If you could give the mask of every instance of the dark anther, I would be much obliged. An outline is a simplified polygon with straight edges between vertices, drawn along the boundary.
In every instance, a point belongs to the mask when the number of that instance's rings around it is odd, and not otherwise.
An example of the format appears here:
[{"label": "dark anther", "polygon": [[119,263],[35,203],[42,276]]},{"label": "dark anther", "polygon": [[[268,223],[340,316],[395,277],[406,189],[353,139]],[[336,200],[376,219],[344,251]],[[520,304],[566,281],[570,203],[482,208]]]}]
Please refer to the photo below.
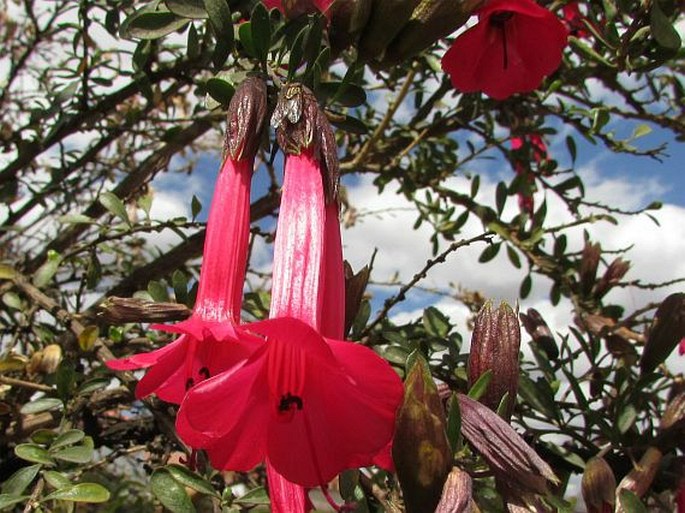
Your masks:
[{"label": "dark anther", "polygon": [[203,377],[203,379],[209,379],[210,375],[210,372],[208,368],[207,367],[203,367],[198,370],[199,375]]},{"label": "dark anther", "polygon": [[514,13],[509,11],[499,11],[492,14],[489,20],[492,25],[503,26],[505,22],[512,18]]},{"label": "dark anther", "polygon": [[189,390],[194,384],[194,382],[193,378],[188,378],[185,384],[185,390]]},{"label": "dark anther", "polygon": [[303,400],[298,396],[291,395],[289,392],[281,397],[280,404],[279,402],[278,410],[282,412],[290,411],[292,405],[295,404],[298,410],[302,410],[303,406]]}]

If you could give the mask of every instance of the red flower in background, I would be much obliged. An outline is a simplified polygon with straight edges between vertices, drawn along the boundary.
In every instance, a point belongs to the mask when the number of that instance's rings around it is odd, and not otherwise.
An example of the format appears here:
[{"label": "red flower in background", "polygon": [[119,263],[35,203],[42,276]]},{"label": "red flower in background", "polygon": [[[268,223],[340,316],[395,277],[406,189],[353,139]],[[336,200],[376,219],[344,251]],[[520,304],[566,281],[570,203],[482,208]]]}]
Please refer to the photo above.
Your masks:
[{"label": "red flower in background", "polygon": [[589,35],[584,23],[585,16],[581,12],[577,2],[574,1],[562,6],[563,20],[571,35],[581,38],[587,38]]},{"label": "red flower in background", "polygon": [[531,162],[535,162],[538,165],[542,164],[547,158],[547,147],[541,135],[537,134],[526,134],[522,136],[515,136],[511,138],[512,159],[515,172],[524,179],[523,189],[518,194],[519,207],[521,211],[527,213],[532,216],[534,212],[534,201],[533,194],[535,190],[535,178],[533,170],[531,168]]},{"label": "red flower in background", "polygon": [[318,11],[326,14],[333,1],[334,0],[263,0],[263,4],[269,9],[277,9],[286,15],[287,18],[295,18],[302,15]]},{"label": "red flower in background", "polygon": [[544,77],[555,71],[560,64],[563,50],[567,43],[567,31],[563,24],[553,13],[539,6],[532,0],[491,0],[478,12],[479,22],[457,38],[442,59],[443,70],[449,74],[454,87],[463,92],[483,91],[494,99],[504,99],[516,93],[532,91],[539,86]]},{"label": "red flower in background", "polygon": [[685,355],[685,338],[682,338],[679,344],[679,354],[681,355]]}]

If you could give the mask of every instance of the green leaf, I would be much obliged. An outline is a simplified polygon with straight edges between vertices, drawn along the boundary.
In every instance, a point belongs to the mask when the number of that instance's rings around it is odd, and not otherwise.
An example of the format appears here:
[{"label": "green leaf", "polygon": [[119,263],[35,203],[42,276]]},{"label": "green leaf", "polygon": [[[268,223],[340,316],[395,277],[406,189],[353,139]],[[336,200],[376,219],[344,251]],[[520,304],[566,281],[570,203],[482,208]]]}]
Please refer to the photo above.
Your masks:
[{"label": "green leaf", "polygon": [[93,503],[100,503],[107,502],[110,497],[110,492],[102,485],[95,483],[81,483],[74,485],[59,489],[45,497],[44,500],[62,500],[74,502]]},{"label": "green leaf", "polygon": [[628,513],[647,513],[648,511],[637,495],[633,492],[627,489],[622,489],[619,493],[619,502],[623,512]]},{"label": "green leaf", "polygon": [[348,115],[338,117],[338,116],[330,120],[332,124],[336,127],[353,134],[361,135],[365,135],[368,131],[368,127],[359,119]]},{"label": "green leaf", "polygon": [[479,258],[479,263],[485,263],[490,261],[496,257],[500,249],[501,243],[495,243],[487,246],[481,254]]},{"label": "green leaf", "polygon": [[17,310],[22,310],[22,302],[20,297],[16,293],[12,292],[6,292],[2,297],[3,303],[10,308]]},{"label": "green leaf", "polygon": [[0,510],[5,510],[9,507],[28,500],[31,496],[18,496],[7,494],[0,494]]},{"label": "green leaf", "polygon": [[635,422],[637,418],[637,411],[635,407],[630,404],[626,404],[623,409],[619,413],[617,423],[617,427],[621,433],[625,433]]},{"label": "green leaf", "polygon": [[204,4],[202,0],[165,0],[165,3],[169,11],[183,18],[200,19],[206,19],[208,16],[207,12],[204,7]]},{"label": "green leaf", "polygon": [[13,267],[9,265],[5,264],[0,264],[0,279],[5,280],[13,279],[15,275],[15,271]]},{"label": "green leaf", "polygon": [[652,128],[649,125],[643,124],[636,126],[630,138],[632,140],[645,136],[652,132]]},{"label": "green leaf", "polygon": [[35,478],[42,466],[39,464],[34,464],[20,469],[10,476],[2,485],[0,491],[2,494],[19,495],[28,487]]},{"label": "green leaf", "polygon": [[434,307],[429,307],[424,310],[422,320],[424,328],[428,334],[436,337],[443,338],[447,336],[451,328],[448,318],[440,311]]},{"label": "green leaf", "polygon": [[232,97],[235,92],[235,89],[232,84],[220,78],[215,77],[207,80],[205,87],[208,94],[223,106],[228,106]]},{"label": "green leaf", "polygon": [[72,484],[70,480],[66,475],[61,472],[56,471],[52,470],[47,471],[43,472],[43,477],[45,480],[52,488],[59,489],[65,488],[71,486]]},{"label": "green leaf", "polygon": [[669,50],[676,51],[680,48],[681,44],[680,36],[669,19],[664,13],[658,1],[652,1],[652,7],[650,15],[650,27],[655,40],[661,47]]},{"label": "green leaf", "polygon": [[148,284],[147,290],[150,295],[154,301],[159,302],[168,302],[170,299],[168,294],[167,287],[162,283],[158,281],[150,281]]},{"label": "green leaf", "polygon": [[266,62],[271,44],[271,29],[269,13],[260,1],[255,6],[252,12],[250,21],[252,42],[256,56],[261,62]]},{"label": "green leaf", "polygon": [[576,140],[570,135],[566,137],[566,145],[569,152],[569,154],[573,163],[575,163],[577,155],[577,147],[575,141]]},{"label": "green leaf", "polygon": [[91,461],[93,456],[93,448],[86,446],[76,446],[72,447],[67,447],[51,454],[55,459],[75,463],[87,463]]},{"label": "green leaf", "polygon": [[63,402],[57,398],[53,398],[45,397],[24,404],[20,410],[21,414],[33,414],[41,412],[55,409],[63,407]]},{"label": "green leaf", "polygon": [[102,205],[105,208],[112,214],[119,218],[128,225],[131,226],[130,220],[125,206],[121,199],[111,192],[105,191],[100,194],[99,201]]},{"label": "green leaf", "polygon": [[248,505],[269,505],[270,501],[267,493],[264,487],[259,487],[249,491],[245,494],[234,501],[236,503],[247,506]]},{"label": "green leaf", "polygon": [[16,456],[30,462],[49,465],[53,465],[54,461],[50,457],[46,449],[38,445],[27,443],[17,445],[14,449]]},{"label": "green leaf", "polygon": [[508,245],[506,247],[508,257],[513,266],[519,269],[520,269],[522,265],[518,254],[514,248]]},{"label": "green leaf", "polygon": [[480,375],[480,376],[470,389],[467,396],[474,400],[480,399],[485,393],[489,384],[493,377],[493,373],[492,369],[488,369],[487,371]]},{"label": "green leaf", "polygon": [[65,224],[94,224],[97,222],[90,217],[82,214],[67,214],[58,217],[58,222]]},{"label": "green leaf", "polygon": [[503,182],[498,182],[496,189],[496,205],[497,211],[500,215],[502,213],[507,200],[508,192],[507,185]]},{"label": "green leaf", "polygon": [[191,201],[191,212],[193,222],[195,220],[202,209],[202,205],[196,195],[193,195]]},{"label": "green leaf", "polygon": [[156,469],[152,475],[150,480],[153,493],[162,504],[173,513],[195,513],[196,510],[190,498],[186,492],[185,487],[176,480],[167,469]]},{"label": "green leaf", "polygon": [[456,393],[453,393],[448,404],[448,415],[446,429],[446,433],[453,452],[457,452],[461,447],[461,415],[458,400]]},{"label": "green leaf", "polygon": [[83,431],[76,429],[71,429],[61,434],[55,439],[51,445],[50,449],[53,450],[78,443],[85,438],[85,434]]},{"label": "green leaf", "polygon": [[230,51],[233,46],[233,41],[234,37],[231,12],[226,0],[203,0],[205,9],[209,17],[210,23],[213,29],[218,42],[221,41],[224,46]]},{"label": "green leaf", "polygon": [[130,39],[135,38],[147,40],[155,40],[163,37],[182,28],[189,23],[189,19],[179,17],[171,12],[142,12],[138,11],[130,16],[122,25],[121,32],[122,37]]},{"label": "green leaf", "polygon": [[520,298],[523,299],[527,298],[531,291],[532,285],[532,279],[530,273],[524,277],[521,283],[519,293]]},{"label": "green leaf", "polygon": [[49,250],[47,260],[38,268],[33,276],[32,282],[36,287],[41,288],[46,286],[52,279],[56,273],[61,263],[61,255],[53,250]]},{"label": "green leaf", "polygon": [[356,107],[366,103],[366,93],[364,89],[354,84],[347,83],[336,81],[332,82],[321,82],[318,87],[317,91],[324,101],[333,101],[345,107]]},{"label": "green leaf", "polygon": [[181,465],[169,465],[164,467],[177,482],[198,492],[208,495],[219,496],[218,492],[212,487],[211,483],[202,477]]}]

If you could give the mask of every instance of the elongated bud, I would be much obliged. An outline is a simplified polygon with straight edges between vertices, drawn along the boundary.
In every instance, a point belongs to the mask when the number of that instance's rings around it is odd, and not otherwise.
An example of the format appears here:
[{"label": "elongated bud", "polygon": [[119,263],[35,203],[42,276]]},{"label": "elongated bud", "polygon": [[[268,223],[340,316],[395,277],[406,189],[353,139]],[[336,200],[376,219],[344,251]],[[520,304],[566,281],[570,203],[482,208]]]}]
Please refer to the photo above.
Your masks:
[{"label": "elongated bud", "polygon": [[630,262],[624,260],[620,258],[616,258],[609,266],[602,277],[597,283],[595,287],[595,294],[601,298],[623,278],[630,268]]},{"label": "elongated bud", "polygon": [[355,274],[349,263],[345,260],[344,264],[345,284],[345,333],[349,333],[353,323],[358,313],[370,275],[370,270],[368,266],[364,266],[360,271]]},{"label": "elongated bud", "polygon": [[595,283],[598,265],[601,254],[601,248],[600,244],[594,244],[586,243],[583,249],[580,264],[580,268],[579,273],[581,289],[585,294],[590,294]]},{"label": "elongated bud", "polygon": [[335,0],[331,5],[328,12],[330,22],[329,35],[331,46],[335,53],[343,50],[355,42],[363,28],[367,23],[371,12],[372,4],[372,0]]},{"label": "elongated bud", "polygon": [[674,293],[667,297],[658,307],[653,320],[640,362],[640,366],[643,373],[651,372],[666,359],[685,336],[685,293]]},{"label": "elongated bud", "polygon": [[616,490],[616,500],[617,506],[616,511],[623,513],[627,511],[623,506],[621,499],[621,492],[627,489],[639,497],[641,497],[649,490],[663,459],[663,454],[657,447],[649,447],[634,467],[620,482]]},{"label": "elongated bud", "polygon": [[106,299],[98,308],[98,316],[108,323],[115,324],[121,324],[133,322],[165,322],[178,321],[186,319],[193,313],[186,305],[177,303],[148,301],[138,298],[124,298],[112,296]]},{"label": "elongated bud", "polygon": [[602,457],[594,457],[587,462],[582,478],[581,489],[588,513],[610,513],[614,511],[616,484],[615,476],[611,468]]},{"label": "elongated bud", "polygon": [[312,92],[302,84],[296,83],[290,83],[285,85],[281,91],[271,119],[271,125],[276,129],[277,139],[281,148],[285,153],[298,155],[305,149],[312,151],[313,156],[322,165],[323,180],[327,202],[332,201],[338,194],[339,166],[334,131]]},{"label": "elongated bud", "polygon": [[439,503],[434,513],[470,513],[472,510],[472,479],[468,473],[456,467],[454,467],[450,473],[443,487],[442,495]]},{"label": "elongated bud", "polygon": [[404,26],[411,18],[413,11],[419,4],[421,0],[374,0],[370,18],[361,36],[358,47],[360,57],[364,60],[372,60],[382,56],[386,48],[400,32]]},{"label": "elongated bud", "polygon": [[440,500],[444,483],[451,468],[453,456],[446,433],[446,421],[443,406],[427,365],[421,356],[411,355],[405,386],[405,393],[403,403],[398,412],[393,447],[393,457],[408,513],[433,513]]},{"label": "elongated bud", "polygon": [[236,160],[253,159],[259,146],[267,110],[267,94],[265,81],[257,77],[249,77],[240,84],[230,102],[227,115],[227,126],[225,148],[231,159]]},{"label": "elongated bud", "polygon": [[537,455],[514,430],[509,424],[486,406],[462,394],[458,394],[462,433],[476,452],[486,460],[498,481],[515,496],[524,496],[528,494],[546,494],[548,491],[547,482],[558,483],[558,479],[548,464]]},{"label": "elongated bud", "polygon": [[520,313],[519,316],[524,328],[532,338],[534,343],[538,345],[545,353],[550,360],[556,360],[559,355],[559,351],[555,342],[552,332],[540,313],[533,308],[529,308],[526,313]]},{"label": "elongated bud", "polygon": [[400,63],[456,30],[466,22],[474,10],[482,4],[484,0],[421,0],[412,13],[411,17],[388,47],[383,59],[383,66]]},{"label": "elongated bud", "polygon": [[503,397],[508,393],[508,401],[505,413],[507,420],[512,415],[518,388],[519,368],[520,329],[517,316],[511,307],[503,301],[497,309],[493,310],[491,302],[487,302],[476,316],[468,363],[469,386],[473,385],[486,371],[492,371],[492,376],[485,394],[480,398],[481,402],[493,410],[497,410]]}]

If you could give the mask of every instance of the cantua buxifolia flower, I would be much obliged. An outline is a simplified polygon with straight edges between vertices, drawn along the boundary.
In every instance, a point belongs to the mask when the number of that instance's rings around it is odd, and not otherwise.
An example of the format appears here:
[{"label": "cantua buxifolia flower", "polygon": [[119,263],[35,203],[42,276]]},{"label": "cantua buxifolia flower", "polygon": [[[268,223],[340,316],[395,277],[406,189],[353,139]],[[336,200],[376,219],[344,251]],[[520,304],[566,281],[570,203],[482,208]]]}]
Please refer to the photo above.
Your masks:
[{"label": "cantua buxifolia flower", "polygon": [[531,165],[532,162],[536,163],[538,166],[547,159],[547,148],[545,142],[539,134],[527,134],[522,136],[515,136],[511,138],[512,159],[515,172],[521,177],[522,182],[518,194],[518,201],[520,210],[532,216],[534,212],[534,199],[533,194],[536,190],[535,183],[535,177]]},{"label": "cantua buxifolia flower", "polygon": [[[221,469],[247,471],[265,460],[272,473],[296,485],[307,487],[324,486],[342,470],[373,464],[392,438],[396,411],[402,396],[402,384],[388,363],[364,346],[332,338],[341,336],[344,324],[343,271],[337,217],[337,162],[332,131],[312,94],[298,85],[288,85],[280,97],[274,118],[280,144],[286,153],[284,180],[275,244],[270,319],[245,326],[266,340],[244,363],[207,380],[190,390],[179,411],[177,428],[182,438],[193,445],[206,448],[213,466]],[[279,510],[296,512],[301,510],[279,504]]]},{"label": "cantua buxifolia flower", "polygon": [[444,56],[442,62],[443,70],[448,73],[455,88],[462,92],[482,91],[495,99],[504,99],[516,93],[527,92],[536,89],[544,78],[556,70],[561,62],[563,50],[567,43],[567,29],[555,15],[532,0],[489,0],[478,12],[478,23],[458,37]]},{"label": "cantua buxifolia flower", "polygon": [[[229,106],[227,136],[227,154],[219,173],[207,223],[202,265],[196,302],[190,318],[174,325],[152,325],[153,328],[180,334],[175,341],[157,350],[107,362],[109,368],[117,370],[149,369],[136,387],[136,396],[140,398],[153,393],[165,401],[180,404],[187,390],[196,383],[220,372],[246,358],[251,348],[250,340],[259,343],[257,338],[241,332],[239,325],[249,236],[250,187],[254,157],[266,110],[266,88],[264,82],[256,78],[249,78],[238,88]],[[245,339],[243,344],[230,343],[239,338]]]}]

